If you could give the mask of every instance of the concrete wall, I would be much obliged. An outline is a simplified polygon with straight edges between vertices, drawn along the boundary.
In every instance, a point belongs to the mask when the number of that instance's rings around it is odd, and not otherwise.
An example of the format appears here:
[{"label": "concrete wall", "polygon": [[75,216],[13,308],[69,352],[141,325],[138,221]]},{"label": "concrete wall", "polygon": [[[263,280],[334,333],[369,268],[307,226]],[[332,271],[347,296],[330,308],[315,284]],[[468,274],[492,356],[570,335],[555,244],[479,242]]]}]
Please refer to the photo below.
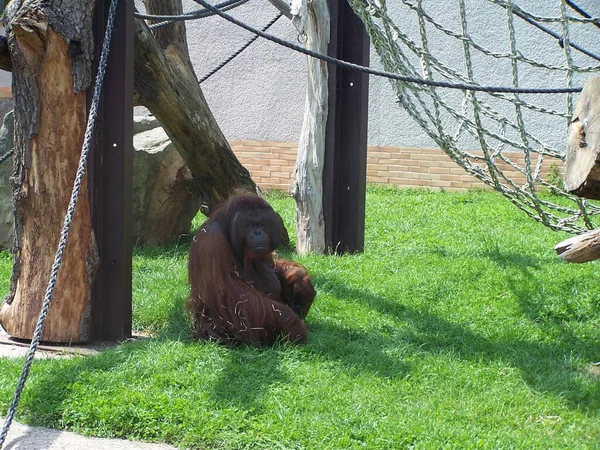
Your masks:
[{"label": "concrete wall", "polygon": [[[203,90],[220,125],[229,139],[287,142],[298,142],[304,107],[306,57],[267,41],[260,39],[225,68],[203,84]],[[370,145],[429,148],[438,146],[398,105],[388,80],[371,76],[370,83],[369,127],[368,141]],[[188,39],[197,74],[201,77],[243,44],[252,35],[217,17],[188,22]],[[493,51],[508,52],[509,48],[506,13],[504,9],[484,0],[466,0],[470,36]],[[515,19],[518,49],[528,57],[548,63],[564,65],[564,53],[555,40],[536,30],[519,19]],[[512,85],[510,65],[504,61],[474,53],[475,78],[480,84]],[[430,49],[439,59],[464,74],[464,58],[460,42],[428,27]],[[550,145],[559,148],[563,148],[566,133],[565,121],[542,114],[527,114],[528,128]],[[257,27],[263,27],[277,12],[267,1],[250,1],[230,13]],[[430,15],[452,30],[461,31],[457,2],[423,0],[423,6]],[[566,74],[548,73],[520,63],[521,86],[546,86],[561,87],[566,86]],[[387,2],[401,28],[419,43],[416,15],[399,0]],[[600,54],[600,30],[588,25],[571,27],[571,39]],[[516,2],[530,12],[542,15],[560,16],[559,0],[521,0]],[[565,109],[566,96],[562,95],[523,96],[523,98],[545,107]],[[271,30],[272,34],[296,42],[297,33],[287,19],[281,19]],[[503,101],[495,101],[484,93],[481,98],[514,120],[514,107]],[[592,14],[600,15],[600,3],[596,0],[579,0],[578,4]],[[456,107],[460,107],[462,94],[440,89],[441,94]],[[476,141],[467,139],[460,144],[466,148],[480,148]],[[575,55],[575,63],[594,65],[592,60]],[[381,68],[378,55],[371,52],[371,66]],[[185,0],[185,11],[197,9],[198,5],[190,0]],[[573,84],[581,86],[586,76],[574,76]],[[546,24],[557,31],[562,31],[558,25]]]},{"label": "concrete wall", "polygon": [[[217,120],[228,139],[295,143],[299,138],[304,110],[306,57],[260,38],[232,62],[202,85],[204,92]],[[370,145],[427,148],[438,146],[398,105],[388,80],[371,76],[370,83],[369,126],[368,141]],[[217,17],[187,22],[188,44],[199,79],[246,42],[251,34]],[[466,0],[470,37],[486,47],[499,52],[507,52],[509,48],[506,14],[504,9],[484,0]],[[536,60],[561,65],[565,63],[564,53],[555,40],[536,30],[519,19],[515,19],[518,50]],[[526,113],[528,129],[550,145],[560,149],[564,146],[566,132],[564,120],[537,113]],[[475,80],[481,84],[508,85],[512,84],[510,66],[505,62],[473,52]],[[463,51],[459,42],[428,26],[429,45],[435,57],[465,74]],[[236,17],[260,29],[278,12],[265,0],[253,0],[230,12]],[[435,19],[452,30],[460,31],[457,1],[423,0],[423,7]],[[548,86],[561,87],[566,85],[566,75],[541,71],[520,63],[521,86],[537,87]],[[388,0],[388,5],[402,30],[419,43],[416,15],[399,0]],[[575,25],[570,29],[571,39],[600,54],[600,30],[588,25],[584,27]],[[530,12],[558,17],[560,0],[519,0],[514,2]],[[565,95],[522,96],[541,106],[565,110]],[[287,19],[282,18],[269,30],[272,34],[297,43],[297,32]],[[484,93],[480,97],[514,121],[514,107],[503,101],[495,101]],[[578,4],[594,15],[600,16],[600,2],[596,0],[578,0]],[[440,93],[455,107],[461,107],[462,93],[439,89]],[[464,148],[479,149],[478,142],[468,137],[459,143]],[[183,0],[185,12],[201,8],[191,0]],[[0,71],[0,86],[10,85],[10,75]],[[593,65],[594,61],[575,54],[575,63]],[[378,55],[371,52],[371,66],[381,68]],[[581,85],[587,76],[574,76],[573,84]],[[141,1],[136,0],[138,10],[145,11]],[[561,26],[546,24],[558,32]],[[418,68],[419,61],[412,57]],[[455,126],[450,119],[446,124]]]}]

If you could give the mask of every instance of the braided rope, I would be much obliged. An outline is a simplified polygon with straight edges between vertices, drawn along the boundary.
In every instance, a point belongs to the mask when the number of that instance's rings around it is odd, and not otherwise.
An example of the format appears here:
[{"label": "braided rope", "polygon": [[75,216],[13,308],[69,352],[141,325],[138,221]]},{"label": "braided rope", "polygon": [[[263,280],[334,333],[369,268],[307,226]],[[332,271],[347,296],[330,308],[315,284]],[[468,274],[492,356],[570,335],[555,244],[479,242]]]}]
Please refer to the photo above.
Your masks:
[{"label": "braided rope", "polygon": [[[199,84],[201,84],[211,77],[245,50],[254,42],[258,39],[259,35],[255,35],[251,38],[242,46],[229,57],[213,69],[199,80]],[[283,16],[283,13],[279,13],[260,30],[264,32],[268,30],[271,26]]]},{"label": "braided rope", "polygon": [[[573,59],[571,53],[572,44],[569,39],[569,29],[568,22],[566,19],[566,5],[564,0],[560,0],[560,5],[561,15],[563,19],[562,24],[563,35],[564,37],[562,42],[564,51],[567,71],[566,73],[567,77],[567,86],[572,87],[572,79],[574,70],[573,67]],[[567,106],[567,114],[568,116],[567,121],[569,122],[573,114],[573,97],[571,93],[569,93],[566,98]]]},{"label": "braided rope", "polygon": [[[204,8],[196,10],[180,15],[161,15],[147,14],[136,12],[134,16],[146,20],[157,20],[161,22],[149,25],[149,29],[155,29],[181,21],[194,20],[214,16],[215,13]],[[246,3],[250,0],[228,0],[214,6],[222,11],[228,11]]]},{"label": "braided rope", "polygon": [[14,152],[14,148],[7,151],[2,155],[0,157],[0,164],[7,160],[10,156],[12,156]]},{"label": "braided rope", "polygon": [[[554,23],[561,23],[564,21],[595,24],[600,23],[600,18],[596,17],[578,17],[570,16],[558,17],[547,17],[535,15],[521,8],[514,4],[509,6],[514,10],[516,15],[520,17],[524,16],[537,22]],[[507,0],[487,0],[487,1],[506,8],[512,3]]]},{"label": "braided rope", "polygon": [[0,434],[0,449],[2,448],[13,420],[38,346],[42,335],[46,318],[48,314],[53,294],[67,243],[76,205],[79,197],[87,159],[92,141],[93,133],[99,105],[102,86],[106,69],[106,64],[110,46],[112,33],[118,0],[111,0],[108,18],[98,70],[95,82],[94,91],[83,141],[81,154],[72,192],[64,221],[47,288],[40,313],[19,381]]},{"label": "braided rope", "polygon": [[[520,52],[515,53],[514,55],[509,52],[501,53],[488,49],[471,38],[468,38],[472,47],[485,55],[498,59],[516,59],[529,65],[539,68],[543,68],[551,70],[563,71],[568,70],[563,66],[544,63],[528,57]],[[426,12],[421,6],[421,1],[418,1],[416,4],[406,0],[401,0],[402,3],[417,13],[419,20],[425,20],[435,28],[452,38],[457,39],[463,39],[460,33],[455,32],[439,23]],[[588,72],[592,73],[600,71],[600,64],[591,66],[573,67],[578,72]],[[510,11],[514,11],[511,6]]]}]

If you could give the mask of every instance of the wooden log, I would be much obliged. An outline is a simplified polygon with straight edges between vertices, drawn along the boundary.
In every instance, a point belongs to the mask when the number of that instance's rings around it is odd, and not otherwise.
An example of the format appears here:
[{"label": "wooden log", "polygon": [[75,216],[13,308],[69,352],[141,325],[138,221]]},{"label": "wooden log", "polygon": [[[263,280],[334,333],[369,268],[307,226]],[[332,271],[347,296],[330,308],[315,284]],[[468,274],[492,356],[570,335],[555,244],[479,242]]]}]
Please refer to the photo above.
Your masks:
[{"label": "wooden log", "polygon": [[582,263],[598,259],[600,258],[600,229],[595,229],[580,235],[575,236],[563,241],[555,246],[554,249],[560,257],[566,261],[574,263]]},{"label": "wooden log", "polygon": [[[294,182],[293,195],[296,201],[297,250],[300,254],[325,252],[325,227],[323,207],[323,170],[325,159],[325,142],[328,111],[328,73],[327,64],[314,58],[308,57],[308,81],[304,120],[299,142],[298,151],[294,173]],[[329,42],[330,31],[329,12],[326,0],[292,0],[292,14],[299,30],[306,35],[306,48],[326,55]]]},{"label": "wooden log", "polygon": [[[80,156],[86,122],[86,89],[90,86],[93,51],[92,30],[93,0],[64,0],[58,5],[42,0],[11,2],[7,8],[8,38],[13,67],[15,142],[14,170],[11,181],[15,206],[15,234],[14,259],[10,293],[0,310],[0,323],[12,337],[28,339],[32,337],[46,289]],[[88,340],[90,334],[91,290],[98,261],[94,235],[92,228],[87,179],[84,179],[61,269],[58,278],[51,308],[46,320],[42,341],[83,342]]]},{"label": "wooden log", "polygon": [[[137,103],[147,107],[159,121],[190,170],[199,192],[200,197],[209,212],[217,204],[225,200],[234,192],[256,193],[256,186],[246,168],[239,162],[213,116],[203,94],[190,61],[185,34],[185,25],[183,21],[151,31],[143,20],[136,18],[135,27],[134,71],[134,87]],[[182,15],[181,1],[165,0],[143,0],[149,14]]]},{"label": "wooden log", "polygon": [[592,77],[586,83],[577,103],[572,122],[569,128],[569,133],[566,150],[565,173],[565,184],[567,191],[581,197],[592,199],[600,199],[600,162],[597,157],[600,150],[600,77]]}]

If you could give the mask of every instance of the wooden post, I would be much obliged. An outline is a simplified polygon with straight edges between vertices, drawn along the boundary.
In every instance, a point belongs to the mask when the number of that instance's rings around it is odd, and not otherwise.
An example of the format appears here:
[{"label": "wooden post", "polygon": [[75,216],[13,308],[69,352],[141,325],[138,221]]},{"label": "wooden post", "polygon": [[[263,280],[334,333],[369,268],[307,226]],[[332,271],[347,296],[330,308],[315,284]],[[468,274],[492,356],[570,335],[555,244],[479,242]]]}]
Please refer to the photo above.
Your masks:
[{"label": "wooden post", "polygon": [[[329,103],[323,183],[324,187],[324,210],[326,243],[330,251],[338,253],[363,251],[364,245],[364,233],[367,145],[368,95],[368,75],[363,73],[329,64]],[[350,62],[366,66],[369,66],[369,39],[363,24],[345,0],[329,0],[331,28],[331,37],[328,55]]]},{"label": "wooden post", "polygon": [[[299,142],[294,175],[293,195],[296,201],[296,248],[299,254],[322,253],[326,250],[324,217],[323,212],[323,175],[327,121],[328,99],[328,78],[327,65],[315,58],[308,57],[308,78],[304,120]],[[321,53],[326,53],[330,37],[329,18],[327,0],[292,0],[292,14],[300,32],[306,35],[306,48]]]},{"label": "wooden post", "polygon": [[[133,24],[134,16],[133,1],[121,0],[118,5],[116,18],[98,118],[96,123],[94,145],[90,158],[90,186],[92,202],[92,222],[98,247],[100,262],[92,293],[92,339],[96,341],[117,341],[131,336],[132,292],[131,280],[132,264],[131,260],[132,192],[133,126]],[[103,41],[110,0],[97,0],[94,24],[96,52],[95,72]]]}]

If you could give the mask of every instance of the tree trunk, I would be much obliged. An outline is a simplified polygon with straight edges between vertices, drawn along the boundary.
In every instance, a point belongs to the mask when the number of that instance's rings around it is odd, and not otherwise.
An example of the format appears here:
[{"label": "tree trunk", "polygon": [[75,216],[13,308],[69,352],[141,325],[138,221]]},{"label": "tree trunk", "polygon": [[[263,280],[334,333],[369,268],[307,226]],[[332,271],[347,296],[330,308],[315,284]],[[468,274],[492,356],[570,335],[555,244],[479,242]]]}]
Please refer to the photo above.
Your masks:
[{"label": "tree trunk", "polygon": [[[234,192],[247,192],[256,193],[256,187],[247,169],[240,164],[214,118],[204,97],[190,61],[185,35],[185,25],[183,21],[151,31],[143,20],[136,19],[135,28],[134,73],[135,93],[137,102],[146,107],[159,121],[188,166],[197,185],[204,204],[210,209],[216,204],[226,199]],[[182,13],[181,0],[144,0],[148,14],[174,15]]]},{"label": "tree trunk", "polygon": [[570,126],[566,152],[565,173],[565,183],[567,191],[581,197],[593,199],[600,199],[600,161],[598,161],[598,154],[600,150],[600,77],[593,77],[587,81],[577,103],[572,122]]},{"label": "tree trunk", "polygon": [[558,244],[554,248],[558,255],[563,259],[569,262],[576,263],[582,263],[598,259],[600,258],[600,229],[595,229],[580,235],[572,237]]},{"label": "tree trunk", "polygon": [[[325,228],[323,208],[323,170],[325,155],[325,141],[328,110],[328,71],[326,62],[308,57],[308,82],[304,121],[300,138],[294,176],[294,187],[293,194],[296,201],[297,251],[303,255],[310,252],[321,253],[325,252]],[[292,5],[292,13],[301,33],[306,34],[306,48],[323,54],[327,53],[330,34],[329,12],[326,0],[314,0],[310,2],[303,0],[293,0]]]},{"label": "tree trunk", "polygon": [[[11,181],[15,206],[15,233],[14,262],[10,294],[0,310],[0,323],[12,337],[31,339],[47,286],[80,155],[86,123],[86,89],[90,86],[93,51],[92,26],[94,0],[64,0],[58,8],[53,2],[35,0],[28,2],[11,2],[6,11],[9,49],[12,57],[15,130],[14,172]],[[83,184],[62,266],[54,293],[52,307],[47,318],[42,340],[58,342],[81,342],[89,339],[91,289],[98,260],[91,220],[86,179]]]}]

